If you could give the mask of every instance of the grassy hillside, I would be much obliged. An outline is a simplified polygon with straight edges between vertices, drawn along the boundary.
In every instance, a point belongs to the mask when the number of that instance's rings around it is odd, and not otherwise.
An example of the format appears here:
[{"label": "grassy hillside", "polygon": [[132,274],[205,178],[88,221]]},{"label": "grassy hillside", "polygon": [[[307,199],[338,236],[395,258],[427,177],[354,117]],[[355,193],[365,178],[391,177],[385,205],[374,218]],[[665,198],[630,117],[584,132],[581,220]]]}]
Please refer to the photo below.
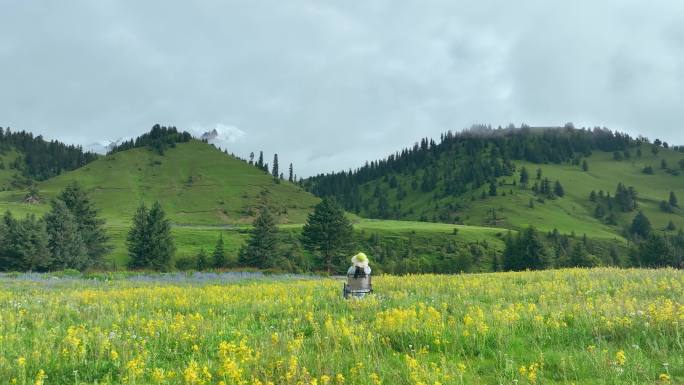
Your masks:
[{"label": "grassy hillside", "polygon": [[[569,164],[554,165],[550,164],[537,165],[526,162],[516,162],[519,170],[524,165],[534,177],[537,168],[542,169],[542,175],[553,181],[560,180],[565,190],[565,196],[542,203],[535,201],[534,208],[529,208],[529,201],[535,197],[532,191],[509,185],[512,181],[519,179],[519,171],[512,177],[502,177],[499,181],[505,184],[498,188],[499,196],[481,199],[481,191],[476,196],[476,201],[466,203],[467,207],[464,211],[466,218],[464,222],[470,224],[493,223],[491,210],[495,209],[497,214],[496,225],[517,228],[531,224],[545,230],[558,228],[560,232],[583,234],[596,238],[612,237],[630,224],[636,212],[617,214],[617,225],[607,225],[594,217],[595,204],[590,201],[589,196],[592,190],[597,191],[602,190],[614,195],[618,183],[634,187],[638,193],[638,210],[642,210],[651,221],[655,229],[664,229],[670,220],[678,227],[684,227],[684,210],[675,207],[672,213],[663,212],[659,207],[660,201],[667,200],[671,190],[684,199],[684,175],[672,175],[660,168],[661,160],[665,159],[670,168],[679,168],[678,161],[684,158],[684,154],[668,150],[661,150],[655,157],[650,151],[650,147],[644,147],[642,159],[635,159],[618,161],[614,160],[612,153],[596,152],[588,158],[589,171],[585,172],[580,167]],[[653,166],[654,174],[648,175],[641,171],[648,165]]]},{"label": "grassy hillside", "polygon": [[276,183],[271,176],[201,141],[190,141],[169,149],[162,155],[147,148],[136,148],[103,157],[83,167],[37,184],[44,203],[27,207],[20,203],[26,193],[22,191],[3,192],[0,197],[4,207],[19,211],[44,212],[49,206],[46,202],[72,181],[77,181],[89,191],[91,197],[111,225],[115,226],[127,224],[139,202],[144,201],[149,203],[159,199],[173,224],[218,225],[251,223],[257,207],[265,202],[277,212],[282,223],[301,223],[312,206],[317,202],[317,198],[290,183]]},{"label": "grassy hillside", "polygon": [[[592,190],[614,196],[619,183],[636,188],[638,206],[651,220],[655,229],[662,229],[671,221],[678,227],[684,227],[684,210],[675,207],[671,212],[662,211],[659,205],[672,191],[684,198],[684,171],[681,164],[684,153],[661,147],[656,155],[651,151],[654,145],[620,137],[605,139],[605,132],[548,130],[550,139],[539,140],[545,134],[495,133],[490,136],[468,136],[451,138],[438,144],[424,140],[422,145],[363,167],[351,175],[342,173],[318,176],[307,181],[307,188],[321,195],[334,195],[343,201],[348,209],[365,217],[388,219],[439,222],[518,229],[531,225],[545,231],[557,229],[562,233],[587,234],[590,238],[607,239],[621,237],[624,228],[630,224],[637,211],[615,213],[615,224],[595,216],[596,204],[588,199]],[[532,191],[538,168],[552,184],[558,180],[565,189],[565,196],[554,199],[542,199]],[[518,183],[522,166],[529,170],[530,184],[525,189]],[[614,152],[597,150],[600,146],[621,148],[618,161],[614,159]],[[554,150],[543,150],[545,144],[566,152],[555,157]],[[490,194],[490,182],[496,181],[496,195]],[[642,169],[651,165],[654,174],[645,174]],[[582,161],[588,162],[588,171],[583,170]],[[535,163],[528,158],[540,158]]]}]

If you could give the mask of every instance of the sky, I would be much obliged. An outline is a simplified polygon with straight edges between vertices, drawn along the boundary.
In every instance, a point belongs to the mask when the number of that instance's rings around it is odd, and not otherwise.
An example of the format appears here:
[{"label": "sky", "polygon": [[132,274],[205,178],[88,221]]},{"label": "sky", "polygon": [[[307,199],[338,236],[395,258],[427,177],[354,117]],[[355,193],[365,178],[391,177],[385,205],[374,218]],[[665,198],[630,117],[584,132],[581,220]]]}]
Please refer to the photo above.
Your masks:
[{"label": "sky", "polygon": [[549,125],[601,126],[684,145],[684,2],[679,0],[529,1],[400,1],[256,0],[250,1],[0,0],[0,125],[86,146],[99,141],[138,136],[157,122],[197,134],[217,128],[222,146],[242,157],[262,149],[268,160],[278,152],[281,165],[291,162],[300,176],[351,168],[409,146],[422,137],[436,137],[448,130],[459,130],[475,124],[544,126]]}]

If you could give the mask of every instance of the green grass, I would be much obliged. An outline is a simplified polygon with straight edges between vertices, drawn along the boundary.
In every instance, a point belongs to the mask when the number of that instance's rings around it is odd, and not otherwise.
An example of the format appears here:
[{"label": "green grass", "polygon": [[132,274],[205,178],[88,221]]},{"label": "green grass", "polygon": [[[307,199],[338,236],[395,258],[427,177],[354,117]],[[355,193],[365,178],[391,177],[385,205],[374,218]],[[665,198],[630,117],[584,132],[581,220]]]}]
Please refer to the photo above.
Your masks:
[{"label": "green grass", "polygon": [[3,384],[34,384],[42,371],[47,377],[43,385],[77,385],[88,384],[131,385],[304,384],[407,385],[426,384],[483,385],[488,384],[551,385],[681,384],[684,379],[684,273],[674,270],[571,269],[538,272],[450,275],[373,276],[373,294],[361,300],[341,299],[342,281],[328,278],[289,279],[284,277],[240,278],[237,274],[157,275],[108,274],[92,275],[90,280],[49,275],[0,275],[0,374]]}]

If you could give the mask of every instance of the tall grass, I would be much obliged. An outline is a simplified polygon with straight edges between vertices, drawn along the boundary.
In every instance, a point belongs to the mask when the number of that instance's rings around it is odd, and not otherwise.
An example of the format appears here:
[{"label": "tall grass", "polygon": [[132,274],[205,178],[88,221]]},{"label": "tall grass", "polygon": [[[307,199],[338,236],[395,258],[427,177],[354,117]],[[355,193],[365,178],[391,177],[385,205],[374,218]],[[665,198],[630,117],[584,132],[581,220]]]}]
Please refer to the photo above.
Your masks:
[{"label": "tall grass", "polygon": [[684,371],[684,272],[672,270],[575,270],[447,276],[421,275],[402,277],[385,276],[374,279],[375,294],[362,300],[342,300],[340,281],[329,279],[291,279],[245,276],[242,280],[220,275],[194,277],[186,275],[134,278],[125,275],[86,280],[72,277],[0,276],[0,383],[21,384],[411,384],[645,384],[683,383]]}]

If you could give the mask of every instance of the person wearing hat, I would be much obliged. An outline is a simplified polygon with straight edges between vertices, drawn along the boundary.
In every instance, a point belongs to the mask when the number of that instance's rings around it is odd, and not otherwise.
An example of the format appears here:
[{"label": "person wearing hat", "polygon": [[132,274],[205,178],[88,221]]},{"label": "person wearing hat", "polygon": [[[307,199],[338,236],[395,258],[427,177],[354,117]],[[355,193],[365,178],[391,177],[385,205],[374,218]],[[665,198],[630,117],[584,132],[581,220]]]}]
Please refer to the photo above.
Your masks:
[{"label": "person wearing hat", "polygon": [[369,260],[365,253],[361,252],[352,257],[351,261],[352,265],[348,270],[347,275],[352,275],[353,273],[355,279],[361,276],[365,276],[370,275],[371,269],[369,266]]}]

